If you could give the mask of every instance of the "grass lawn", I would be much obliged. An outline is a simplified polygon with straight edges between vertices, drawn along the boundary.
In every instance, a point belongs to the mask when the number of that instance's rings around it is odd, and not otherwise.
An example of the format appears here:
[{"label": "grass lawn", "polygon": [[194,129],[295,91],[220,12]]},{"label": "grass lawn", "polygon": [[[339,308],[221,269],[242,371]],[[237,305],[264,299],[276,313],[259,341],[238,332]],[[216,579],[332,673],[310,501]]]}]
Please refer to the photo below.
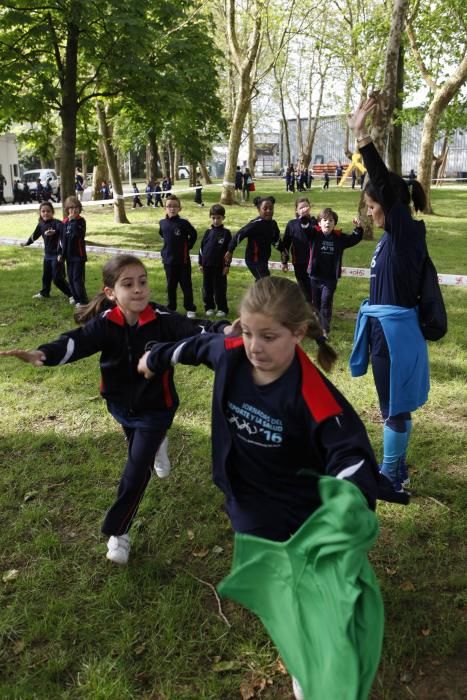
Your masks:
[{"label": "grass lawn", "polygon": [[[212,589],[229,570],[233,535],[222,506],[222,498],[210,479],[210,401],[212,378],[208,369],[177,367],[176,377],[181,403],[168,439],[173,471],[167,481],[151,480],[132,530],[133,547],[128,568],[119,568],[105,560],[105,539],[100,533],[101,518],[112,501],[127,451],[120,428],[107,413],[98,393],[98,363],[96,357],[57,369],[38,369],[7,358],[0,363],[0,510],[2,517],[0,559],[0,698],[7,700],[77,699],[102,700],[232,700],[260,697],[264,700],[291,699],[290,681],[259,621],[231,601],[222,601],[223,621]],[[377,508],[382,532],[371,556],[385,600],[386,626],[383,653],[371,700],[459,700],[467,696],[464,668],[465,652],[465,416],[465,288],[443,287],[450,325],[446,339],[429,345],[432,383],[429,402],[415,414],[409,461],[412,465],[413,499],[407,508],[383,504]],[[42,250],[0,245],[0,348],[34,347],[73,326],[71,307],[55,288],[49,301],[31,300],[41,286]],[[381,422],[371,376],[351,380],[347,366],[356,312],[368,289],[368,280],[342,278],[336,292],[332,342],[341,356],[331,378],[362,415],[378,456],[381,452]],[[442,189],[433,191],[434,216],[425,217],[430,252],[439,272],[467,274],[467,191]],[[115,225],[110,207],[85,210],[90,244],[160,250],[157,224],[161,212],[146,208],[128,212],[131,224]],[[360,192],[331,188],[327,193],[315,187],[311,193],[314,214],[324,205],[337,209],[344,232],[350,232]],[[257,192],[276,196],[276,217],[282,230],[294,213],[293,196],[284,192],[283,180],[257,181]],[[35,213],[0,214],[0,236],[26,240],[36,224]],[[203,210],[185,195],[183,213],[202,234],[209,223],[208,207],[218,199],[218,190],[205,188]],[[231,314],[252,278],[246,269],[233,268],[228,278]],[[375,242],[364,242],[345,253],[344,265],[368,267]],[[165,279],[161,262],[148,261],[153,299],[165,302]],[[90,255],[85,278],[90,296],[101,287],[100,272],[105,255]],[[234,232],[257,213],[250,204],[228,208],[226,224]],[[201,308],[201,276],[193,269],[195,299]]]}]

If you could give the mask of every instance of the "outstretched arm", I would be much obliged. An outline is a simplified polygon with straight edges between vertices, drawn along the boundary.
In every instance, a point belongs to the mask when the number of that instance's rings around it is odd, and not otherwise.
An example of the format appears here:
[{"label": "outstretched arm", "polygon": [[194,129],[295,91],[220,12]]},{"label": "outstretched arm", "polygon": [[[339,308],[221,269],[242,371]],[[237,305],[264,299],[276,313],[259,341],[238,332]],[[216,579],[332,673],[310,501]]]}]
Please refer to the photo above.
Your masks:
[{"label": "outstretched arm", "polygon": [[0,351],[0,356],[11,357],[16,357],[16,358],[29,363],[35,366],[43,366],[46,359],[45,355],[42,351],[38,350],[31,350],[29,351],[17,349],[5,351]]},{"label": "outstretched arm", "polygon": [[388,169],[385,164],[372,141],[369,131],[369,118],[371,114],[378,106],[378,95],[373,95],[362,102],[353,114],[349,114],[347,119],[348,125],[356,138],[358,148],[361,153],[365,165],[372,184],[380,192],[380,201],[387,216],[395,202],[396,196],[392,187]]}]

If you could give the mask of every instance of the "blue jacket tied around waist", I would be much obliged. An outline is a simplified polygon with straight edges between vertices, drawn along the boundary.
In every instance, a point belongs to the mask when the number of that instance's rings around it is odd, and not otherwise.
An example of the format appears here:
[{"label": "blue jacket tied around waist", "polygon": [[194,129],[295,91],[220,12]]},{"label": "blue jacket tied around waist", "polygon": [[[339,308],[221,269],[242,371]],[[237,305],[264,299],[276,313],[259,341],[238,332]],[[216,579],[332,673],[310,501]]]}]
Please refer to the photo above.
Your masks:
[{"label": "blue jacket tied around waist", "polygon": [[390,373],[390,397],[389,414],[394,415],[415,410],[427,401],[430,384],[427,346],[420,329],[417,309],[390,305],[371,305],[367,299],[362,302],[358,315],[354,336],[353,348],[349,363],[352,377],[365,375],[368,367],[370,347],[369,336],[370,327],[369,318],[373,317],[380,321],[388,347],[391,362]]}]

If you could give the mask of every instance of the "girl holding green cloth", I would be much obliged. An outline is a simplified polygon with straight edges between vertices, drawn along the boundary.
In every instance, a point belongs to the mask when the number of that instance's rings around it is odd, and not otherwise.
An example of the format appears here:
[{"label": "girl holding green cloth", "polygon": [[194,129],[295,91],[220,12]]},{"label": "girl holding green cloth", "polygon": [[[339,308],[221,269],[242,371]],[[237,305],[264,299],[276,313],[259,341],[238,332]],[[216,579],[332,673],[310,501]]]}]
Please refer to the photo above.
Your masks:
[{"label": "girl holding green cloth", "polygon": [[363,424],[352,407],[302,350],[299,343],[307,336],[318,343],[318,362],[328,370],[337,357],[322,334],[320,323],[297,285],[286,278],[264,277],[248,290],[240,305],[240,318],[233,323],[231,336],[221,338],[209,333],[178,343],[157,343],[141,358],[138,369],[147,377],[178,363],[193,365],[204,364],[214,370],[212,425],[213,480],[225,494],[226,508],[237,536],[232,574],[222,583],[219,591],[245,604],[260,616],[294,678],[294,691],[297,698],[328,700],[362,700],[366,698],[379,661],[383,623],[380,594],[366,555],[378,533],[374,511],[379,479],[376,461]]}]

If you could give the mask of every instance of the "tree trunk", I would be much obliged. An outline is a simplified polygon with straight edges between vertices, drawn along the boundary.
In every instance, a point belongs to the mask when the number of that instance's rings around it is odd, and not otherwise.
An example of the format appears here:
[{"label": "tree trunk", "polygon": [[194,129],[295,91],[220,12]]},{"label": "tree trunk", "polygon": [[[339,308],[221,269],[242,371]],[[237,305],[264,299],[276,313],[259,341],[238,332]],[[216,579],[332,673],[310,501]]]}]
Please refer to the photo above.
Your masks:
[{"label": "tree trunk", "polygon": [[147,181],[153,180],[157,180],[157,146],[155,137],[153,132],[151,130],[148,135],[148,142],[146,148],[146,173]]},{"label": "tree trunk", "polygon": [[190,184],[191,188],[196,186],[197,176],[197,163],[192,161],[190,164]]},{"label": "tree trunk", "polygon": [[61,198],[63,203],[67,197],[75,194],[75,160],[78,102],[77,87],[78,65],[79,20],[76,24],[71,23],[67,24],[67,31],[65,55],[65,69],[62,84],[62,103],[59,111],[62,125],[61,132]]},{"label": "tree trunk", "polygon": [[107,167],[104,159],[100,158],[98,162],[93,169],[92,188],[93,192],[92,194],[92,198],[95,202],[101,198],[100,190],[102,181],[108,181],[109,177]]},{"label": "tree trunk", "polygon": [[[389,134],[388,147],[388,163],[389,169],[402,176],[402,123],[397,124],[392,124]],[[399,57],[397,71],[397,79],[396,102],[395,106],[398,111],[402,111],[403,105],[404,75],[404,47],[402,43],[399,48]]]},{"label": "tree trunk", "polygon": [[248,112],[248,166],[250,170],[252,177],[256,176],[255,175],[255,168],[257,157],[256,159],[254,133],[253,118],[251,100],[250,100]]},{"label": "tree trunk", "polygon": [[123,194],[122,183],[118,167],[117,158],[112,144],[111,135],[111,130],[107,120],[106,112],[102,103],[96,102],[96,109],[100,134],[102,139],[107,165],[112,183],[114,202],[114,219],[116,223],[130,223],[126,215]]},{"label": "tree trunk", "polygon": [[252,93],[251,75],[258,53],[261,34],[261,16],[258,6],[255,5],[256,12],[253,18],[253,28],[248,38],[248,43],[246,51],[241,50],[238,41],[235,25],[235,0],[226,0],[227,30],[227,36],[229,45],[230,57],[236,68],[239,76],[240,86],[239,93],[236,100],[230,133],[223,186],[220,200],[222,204],[234,204],[235,200],[234,192],[235,182],[235,175],[243,127],[247,116]]},{"label": "tree trunk", "polygon": [[180,155],[180,151],[177,145],[174,148],[174,176],[173,180],[174,182],[179,179],[178,171],[179,169]]},{"label": "tree trunk", "polygon": [[199,164],[200,169],[202,177],[203,177],[205,184],[212,184],[212,181],[210,176],[206,165],[204,161],[200,161]]},{"label": "tree trunk", "polygon": [[285,111],[284,99],[282,85],[279,85],[280,105],[283,128],[282,131],[284,137],[285,143],[285,157],[284,159],[287,166],[290,165],[291,156],[290,147],[290,142],[289,133],[288,122]]},{"label": "tree trunk", "polygon": [[242,134],[243,127],[248,111],[250,97],[249,90],[242,86],[235,108],[234,114],[231,127],[226,162],[223,186],[220,202],[223,204],[231,205],[235,203],[235,197],[234,193],[235,183],[235,175]]},{"label": "tree trunk", "polygon": [[419,157],[417,178],[424,188],[427,196],[427,204],[424,212],[432,215],[433,211],[431,204],[430,191],[431,182],[433,150],[436,137],[436,131],[441,116],[444,110],[466,80],[467,78],[467,53],[457,68],[453,71],[448,79],[436,90],[423,122],[423,126]]},{"label": "tree trunk", "polygon": [[168,164],[168,169],[170,178],[173,183],[175,179],[175,174],[174,169],[175,171],[174,158],[174,150],[172,146],[172,144],[169,140],[169,143],[167,144]]},{"label": "tree trunk", "polygon": [[386,52],[384,79],[383,89],[379,99],[378,108],[374,115],[371,133],[376,147],[383,156],[386,152],[389,129],[395,107],[398,81],[398,68],[401,39],[409,0],[394,0],[391,23]]}]

